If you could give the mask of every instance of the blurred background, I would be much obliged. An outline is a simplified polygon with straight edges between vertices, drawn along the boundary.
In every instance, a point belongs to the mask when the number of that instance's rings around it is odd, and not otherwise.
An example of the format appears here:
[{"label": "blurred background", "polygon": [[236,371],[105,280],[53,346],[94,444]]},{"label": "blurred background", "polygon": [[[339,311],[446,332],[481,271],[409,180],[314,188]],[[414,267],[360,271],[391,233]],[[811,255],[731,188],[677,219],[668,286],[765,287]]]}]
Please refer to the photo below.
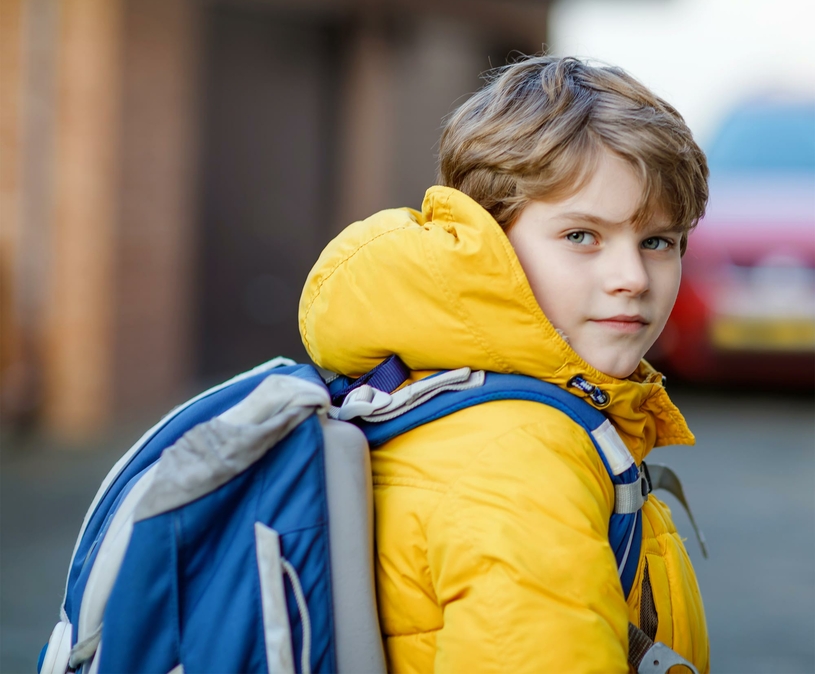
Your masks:
[{"label": "blurred background", "polygon": [[[695,448],[661,450],[653,457],[680,468],[696,518],[708,533],[711,560],[701,560],[689,539],[707,605],[714,672],[815,672],[815,50],[811,36],[815,6],[808,0],[276,0],[0,0],[0,566],[0,672],[31,671],[57,617],[65,571],[84,512],[109,466],[161,413],[204,387],[280,354],[304,359],[295,321],[301,284],[325,243],[346,224],[387,206],[417,206],[433,181],[441,119],[480,84],[479,74],[522,53],[549,51],[592,58],[624,67],[680,109],[709,156],[712,170],[709,214],[690,239],[682,290],[669,326],[650,356],[663,370],[699,441]],[[686,517],[676,508],[680,531],[690,534]]]}]

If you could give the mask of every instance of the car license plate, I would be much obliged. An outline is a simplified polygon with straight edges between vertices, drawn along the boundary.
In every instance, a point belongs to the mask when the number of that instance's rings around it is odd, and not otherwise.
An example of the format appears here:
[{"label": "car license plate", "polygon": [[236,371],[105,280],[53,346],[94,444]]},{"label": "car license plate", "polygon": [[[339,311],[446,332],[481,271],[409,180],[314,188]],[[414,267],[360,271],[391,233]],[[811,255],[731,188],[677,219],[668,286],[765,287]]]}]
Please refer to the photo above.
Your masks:
[{"label": "car license plate", "polygon": [[815,351],[815,318],[787,318],[719,316],[713,319],[711,326],[711,340],[715,347],[726,350],[785,351],[793,351],[798,352]]}]

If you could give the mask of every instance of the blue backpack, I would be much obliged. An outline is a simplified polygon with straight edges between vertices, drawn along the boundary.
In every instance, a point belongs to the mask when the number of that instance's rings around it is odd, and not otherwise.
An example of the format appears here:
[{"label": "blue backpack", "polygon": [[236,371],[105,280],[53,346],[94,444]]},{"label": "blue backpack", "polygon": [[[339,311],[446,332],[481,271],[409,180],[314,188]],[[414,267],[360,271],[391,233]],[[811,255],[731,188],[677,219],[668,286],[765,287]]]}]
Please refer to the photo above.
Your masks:
[{"label": "blue backpack", "polygon": [[[528,377],[461,370],[443,372],[401,388],[410,371],[394,356],[358,380],[336,377],[326,382],[315,368],[278,358],[210,389],[169,413],[122,457],[103,482],[84,520],[71,561],[59,622],[40,656],[39,674],[130,672],[188,674],[199,672],[385,672],[385,665],[374,591],[370,449],[420,425],[482,402],[504,399],[534,400],[561,410],[589,433],[615,486],[616,505],[609,524],[609,539],[626,596],[631,589],[639,560],[642,525],[640,511],[650,489],[648,476],[635,462],[607,418],[591,405],[558,387]],[[649,642],[644,651],[666,646]]]}]

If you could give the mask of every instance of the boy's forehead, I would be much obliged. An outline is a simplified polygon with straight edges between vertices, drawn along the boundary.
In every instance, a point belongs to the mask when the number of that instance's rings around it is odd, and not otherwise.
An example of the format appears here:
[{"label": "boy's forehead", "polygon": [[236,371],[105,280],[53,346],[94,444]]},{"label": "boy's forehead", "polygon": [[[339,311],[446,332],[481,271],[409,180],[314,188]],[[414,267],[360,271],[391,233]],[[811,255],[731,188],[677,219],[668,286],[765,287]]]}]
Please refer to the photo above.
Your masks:
[{"label": "boy's forehead", "polygon": [[640,217],[637,209],[621,218],[610,217],[607,213],[598,208],[598,211],[568,210],[557,214],[558,218],[566,222],[572,222],[577,225],[584,224],[589,224],[612,229],[616,228],[633,227],[638,230],[645,229],[652,231],[670,231],[675,229],[672,222],[661,209],[645,214],[645,217]]},{"label": "boy's forehead", "polygon": [[647,199],[645,181],[625,159],[605,149],[596,159],[590,171],[570,195],[550,200],[544,199],[550,206],[550,213],[565,221],[593,224],[606,227],[633,225],[636,229],[649,228],[668,228],[671,224],[671,219],[659,205]]}]

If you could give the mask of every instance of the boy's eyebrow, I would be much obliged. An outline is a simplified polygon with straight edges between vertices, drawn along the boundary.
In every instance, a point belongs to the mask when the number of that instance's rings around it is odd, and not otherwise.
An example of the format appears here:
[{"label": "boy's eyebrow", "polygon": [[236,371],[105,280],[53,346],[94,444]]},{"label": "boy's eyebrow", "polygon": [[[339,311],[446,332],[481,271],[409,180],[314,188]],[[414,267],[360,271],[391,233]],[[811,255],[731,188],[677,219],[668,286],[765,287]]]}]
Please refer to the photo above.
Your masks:
[{"label": "boy's eyebrow", "polygon": [[[613,221],[596,214],[584,212],[569,212],[558,215],[561,218],[577,222],[587,222],[608,227],[618,227],[627,224],[631,220],[619,221]],[[671,221],[666,222],[660,222],[654,223],[653,227],[647,227],[650,231],[657,234],[677,231],[679,229]]]},{"label": "boy's eyebrow", "polygon": [[626,223],[624,222],[616,222],[595,214],[583,212],[569,212],[560,214],[560,217],[564,219],[583,222],[589,222],[600,225],[611,226],[618,226]]}]

